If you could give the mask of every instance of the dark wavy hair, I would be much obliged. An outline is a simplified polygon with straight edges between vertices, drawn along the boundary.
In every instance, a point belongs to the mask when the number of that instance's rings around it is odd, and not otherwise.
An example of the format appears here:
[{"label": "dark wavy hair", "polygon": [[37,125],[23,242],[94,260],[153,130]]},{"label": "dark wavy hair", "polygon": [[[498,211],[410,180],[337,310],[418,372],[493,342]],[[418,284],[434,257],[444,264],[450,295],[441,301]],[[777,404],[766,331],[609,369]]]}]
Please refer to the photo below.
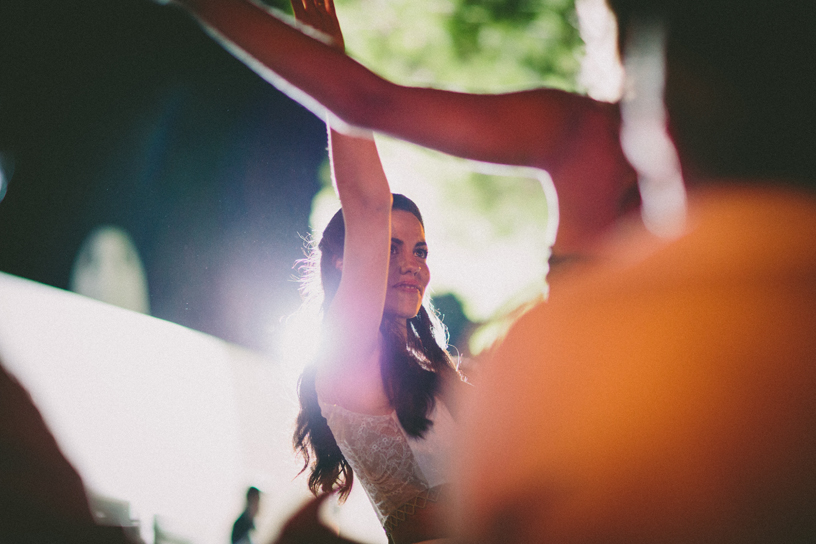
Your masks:
[{"label": "dark wavy hair", "polygon": [[[418,314],[409,320],[407,341],[403,340],[396,325],[384,319],[380,327],[384,340],[380,364],[384,390],[402,426],[410,436],[421,437],[434,424],[428,417],[434,407],[441,384],[441,374],[459,374],[440,338],[444,338],[444,327],[433,311],[423,304]],[[318,405],[315,383],[316,368],[312,363],[304,371],[299,380],[298,392],[301,408],[297,418],[293,441],[294,449],[305,459],[302,472],[311,469],[308,484],[313,494],[338,490],[341,500],[346,498],[353,484],[353,471],[341,452]],[[341,273],[334,264],[337,258],[342,258],[345,230],[342,209],[329,222],[317,247],[321,283],[324,297],[322,307],[325,312],[335,295],[340,283]],[[424,225],[421,214],[415,203],[403,195],[393,194],[393,209],[410,212]]]}]

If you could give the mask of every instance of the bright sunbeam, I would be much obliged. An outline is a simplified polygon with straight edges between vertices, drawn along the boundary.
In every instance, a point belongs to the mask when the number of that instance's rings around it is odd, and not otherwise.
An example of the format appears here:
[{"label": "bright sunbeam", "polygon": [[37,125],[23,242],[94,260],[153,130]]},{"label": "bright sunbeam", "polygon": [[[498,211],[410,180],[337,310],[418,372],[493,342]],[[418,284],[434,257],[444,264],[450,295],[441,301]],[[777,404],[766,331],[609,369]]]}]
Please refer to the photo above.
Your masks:
[{"label": "bright sunbeam", "polygon": [[286,370],[287,378],[293,386],[306,365],[313,361],[317,353],[319,343],[321,322],[319,314],[309,305],[284,319],[283,327],[277,338],[276,358]]}]

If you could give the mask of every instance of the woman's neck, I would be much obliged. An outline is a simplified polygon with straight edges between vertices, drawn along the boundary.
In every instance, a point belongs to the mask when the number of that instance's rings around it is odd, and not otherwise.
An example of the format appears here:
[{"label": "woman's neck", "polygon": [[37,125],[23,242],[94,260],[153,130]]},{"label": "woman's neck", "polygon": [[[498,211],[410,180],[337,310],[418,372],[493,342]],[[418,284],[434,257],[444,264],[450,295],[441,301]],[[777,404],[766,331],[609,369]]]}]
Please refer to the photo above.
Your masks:
[{"label": "woman's neck", "polygon": [[384,315],[383,318],[383,323],[387,329],[393,329],[401,338],[403,340],[407,342],[407,330],[408,328],[407,319]]}]

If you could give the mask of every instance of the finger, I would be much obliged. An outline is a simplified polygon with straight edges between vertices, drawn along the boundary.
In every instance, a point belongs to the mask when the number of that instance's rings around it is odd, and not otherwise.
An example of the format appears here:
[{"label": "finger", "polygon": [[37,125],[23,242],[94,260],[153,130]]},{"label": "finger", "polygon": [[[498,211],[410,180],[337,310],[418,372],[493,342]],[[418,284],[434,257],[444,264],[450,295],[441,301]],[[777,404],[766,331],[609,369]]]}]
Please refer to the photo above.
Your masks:
[{"label": "finger", "polygon": [[300,21],[304,14],[305,16],[305,11],[304,0],[291,0],[291,5],[296,18]]},{"label": "finger", "polygon": [[309,0],[313,5],[315,12],[321,15],[327,13],[328,4],[327,0]]},{"label": "finger", "polygon": [[294,514],[286,525],[289,526],[310,526],[313,524],[318,523],[318,516],[320,507],[331,494],[328,492],[310,500]]}]

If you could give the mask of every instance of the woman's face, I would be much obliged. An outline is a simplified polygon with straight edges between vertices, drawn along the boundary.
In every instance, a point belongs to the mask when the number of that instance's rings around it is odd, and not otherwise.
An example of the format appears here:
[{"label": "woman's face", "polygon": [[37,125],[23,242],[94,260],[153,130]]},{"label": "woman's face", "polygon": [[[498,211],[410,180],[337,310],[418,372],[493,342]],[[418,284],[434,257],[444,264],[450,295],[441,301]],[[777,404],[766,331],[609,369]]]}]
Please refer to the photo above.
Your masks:
[{"label": "woman's face", "polygon": [[413,318],[419,311],[430,276],[426,260],[428,254],[424,230],[418,219],[410,212],[394,209],[391,215],[391,246],[389,264],[388,283],[384,311],[385,316],[401,320]]}]

